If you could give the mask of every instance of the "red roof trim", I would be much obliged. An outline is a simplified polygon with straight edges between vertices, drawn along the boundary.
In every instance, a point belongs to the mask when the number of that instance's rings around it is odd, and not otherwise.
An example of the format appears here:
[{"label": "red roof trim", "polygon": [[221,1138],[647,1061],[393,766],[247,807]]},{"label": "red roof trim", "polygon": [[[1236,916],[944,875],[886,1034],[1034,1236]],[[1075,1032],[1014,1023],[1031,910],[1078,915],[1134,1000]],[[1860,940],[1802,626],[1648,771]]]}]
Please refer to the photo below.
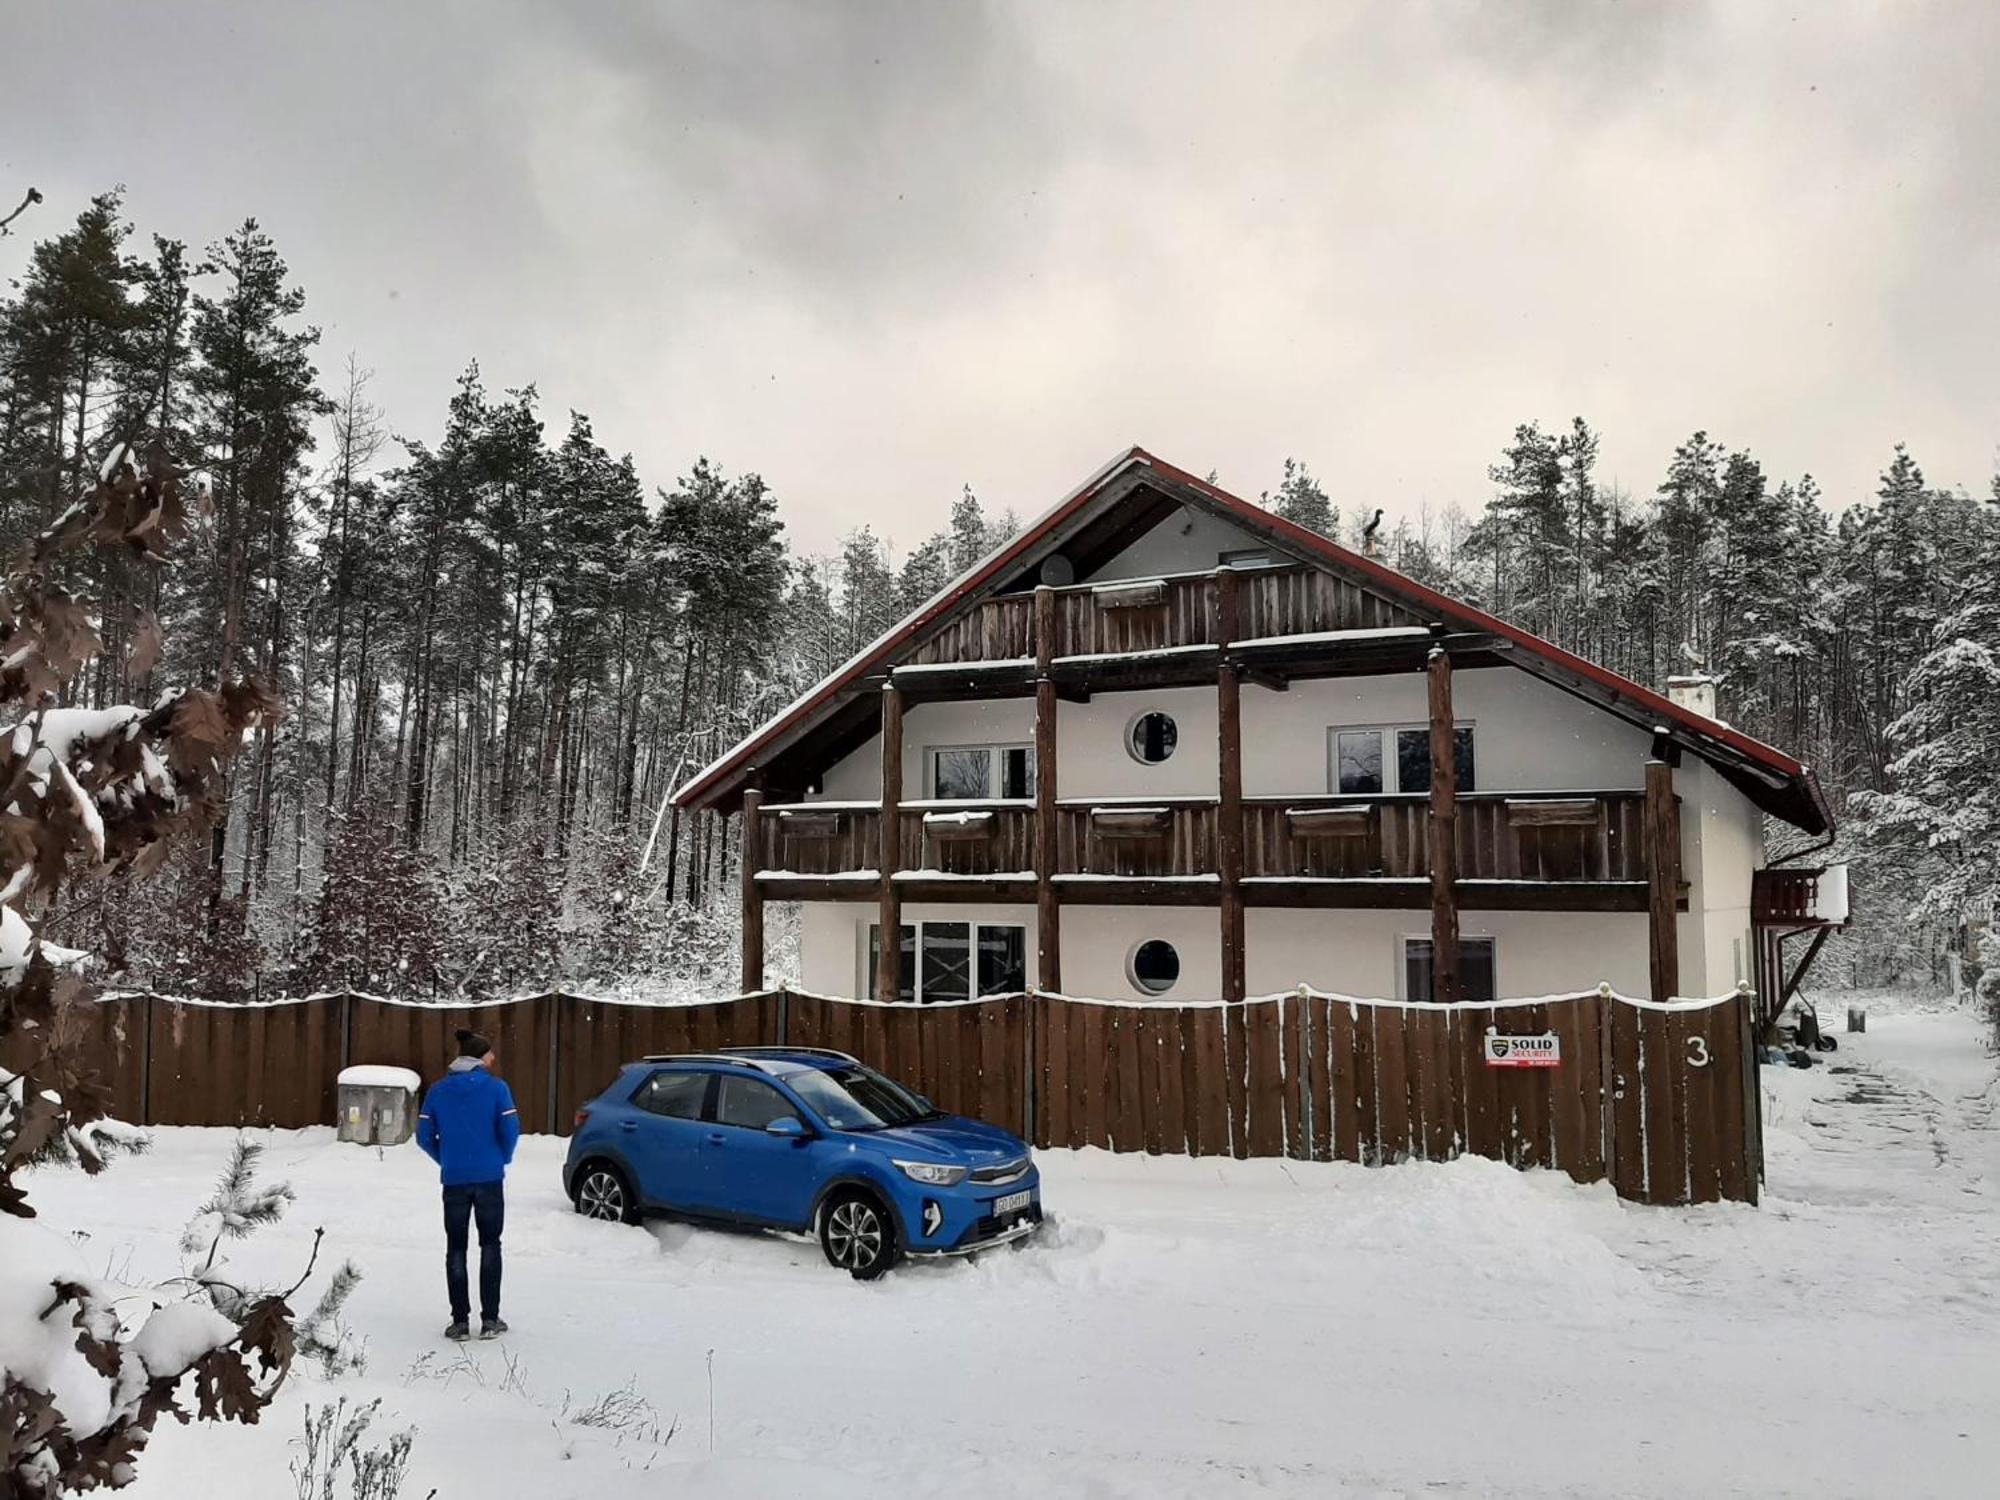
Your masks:
[{"label": "red roof trim", "polygon": [[1014,565],[1052,530],[1084,507],[1133,464],[1143,464],[1175,484],[1191,489],[1309,556],[1317,556],[1442,619],[1500,636],[1522,649],[1634,702],[1660,721],[1714,739],[1789,780],[1807,782],[1813,803],[1824,805],[1803,763],[1733,728],[1679,706],[1662,695],[1470,605],[1449,598],[1377,562],[1230,493],[1135,446],[1119,456],[991,556],[957,580],[790,707],[709,766],[675,796],[682,806],[697,801],[719,781],[745,767],[771,740],[814,713],[854,681],[880,666],[900,647]]}]

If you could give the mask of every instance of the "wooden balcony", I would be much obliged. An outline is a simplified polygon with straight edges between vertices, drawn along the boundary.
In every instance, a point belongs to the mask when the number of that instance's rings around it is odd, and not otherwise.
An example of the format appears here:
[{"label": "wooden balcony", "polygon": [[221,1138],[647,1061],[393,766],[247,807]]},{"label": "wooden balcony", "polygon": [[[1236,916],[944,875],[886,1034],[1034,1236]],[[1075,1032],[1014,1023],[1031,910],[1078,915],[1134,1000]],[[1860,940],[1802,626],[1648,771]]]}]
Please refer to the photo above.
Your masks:
[{"label": "wooden balcony", "polygon": [[[1644,793],[1635,792],[1473,793],[1458,798],[1455,842],[1461,905],[1468,909],[1646,910],[1648,874],[1642,832]],[[1430,905],[1429,799],[1421,795],[1244,798],[1244,902],[1260,906],[1423,907]],[[1053,883],[1065,904],[1215,904],[1219,887],[1219,802],[1215,799],[1058,802]],[[1036,888],[1034,807],[1026,801],[904,804],[899,813],[894,879],[907,900],[1030,900]],[[872,804],[837,803],[766,808],[759,814],[757,884],[765,899],[868,899],[881,866],[880,810]]]},{"label": "wooden balcony", "polygon": [[1754,872],[1752,891],[1752,919],[1756,925],[1783,926],[1844,926],[1849,919],[1847,869],[1845,864],[1828,867],[1771,867]]},{"label": "wooden balcony", "polygon": [[[1057,658],[1131,654],[1226,644],[1220,632],[1216,573],[1208,572],[1102,585],[1054,589],[1052,657]],[[1241,640],[1254,640],[1330,632],[1420,626],[1425,622],[1378,597],[1318,569],[1299,567],[1244,568],[1236,571]],[[1033,661],[1038,647],[1033,594],[1013,594],[982,601],[915,649],[907,660],[912,666]]]}]

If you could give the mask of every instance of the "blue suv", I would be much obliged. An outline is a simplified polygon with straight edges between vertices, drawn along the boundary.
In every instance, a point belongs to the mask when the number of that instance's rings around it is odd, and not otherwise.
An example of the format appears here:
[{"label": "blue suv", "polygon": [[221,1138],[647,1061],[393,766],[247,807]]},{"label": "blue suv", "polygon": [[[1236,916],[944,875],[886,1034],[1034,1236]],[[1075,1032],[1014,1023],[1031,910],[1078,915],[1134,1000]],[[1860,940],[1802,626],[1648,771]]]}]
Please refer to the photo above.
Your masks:
[{"label": "blue suv", "polygon": [[1032,1235],[1042,1221],[1038,1173],[1026,1144],[1003,1129],[936,1111],[927,1100],[843,1053],[804,1048],[742,1048],[707,1054],[650,1057],[624,1067],[609,1088],[578,1111],[564,1169],[564,1188],[580,1214],[631,1223],[652,1212],[816,1235],[829,1262],[864,1281],[881,1275],[905,1254],[964,1254]]}]

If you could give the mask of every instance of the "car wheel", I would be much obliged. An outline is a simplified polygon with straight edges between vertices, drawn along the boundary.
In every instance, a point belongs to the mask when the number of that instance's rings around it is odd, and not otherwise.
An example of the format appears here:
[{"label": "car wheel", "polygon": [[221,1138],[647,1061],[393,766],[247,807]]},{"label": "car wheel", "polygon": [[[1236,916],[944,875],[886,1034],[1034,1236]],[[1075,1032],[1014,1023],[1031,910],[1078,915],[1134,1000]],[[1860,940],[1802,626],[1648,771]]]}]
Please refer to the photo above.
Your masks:
[{"label": "car wheel", "polygon": [[574,1180],[573,1201],[576,1211],[586,1217],[603,1221],[637,1224],[640,1216],[636,1196],[621,1171],[607,1162],[591,1162],[581,1169]]},{"label": "car wheel", "polygon": [[872,1195],[854,1190],[837,1194],[827,1204],[820,1218],[820,1240],[827,1260],[837,1268],[847,1270],[856,1280],[873,1280],[888,1271],[900,1257],[892,1215]]}]

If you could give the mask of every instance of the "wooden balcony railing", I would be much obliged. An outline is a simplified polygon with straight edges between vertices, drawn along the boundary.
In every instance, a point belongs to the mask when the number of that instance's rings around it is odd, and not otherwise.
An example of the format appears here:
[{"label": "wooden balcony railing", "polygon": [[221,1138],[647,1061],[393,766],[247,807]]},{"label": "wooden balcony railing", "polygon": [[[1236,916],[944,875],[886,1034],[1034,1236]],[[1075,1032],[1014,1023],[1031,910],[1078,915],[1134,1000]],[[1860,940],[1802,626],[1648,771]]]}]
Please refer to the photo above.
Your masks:
[{"label": "wooden balcony railing", "polygon": [[[1636,792],[1470,793],[1458,798],[1456,846],[1460,881],[1642,885],[1648,876],[1642,833],[1644,794]],[[1430,803],[1424,795],[1255,797],[1244,799],[1244,877],[1261,882],[1428,880]],[[1218,803],[1212,799],[1167,799],[1156,803],[1064,801],[1058,805],[1055,876],[1148,879],[1213,876],[1218,867]],[[900,809],[896,870],[909,875],[1033,878],[1035,809],[1023,801],[910,804]],[[760,815],[758,868],[775,876],[821,877],[880,870],[879,809],[870,804],[834,803],[767,808]]]},{"label": "wooden balcony railing", "polygon": [[[1053,657],[1135,652],[1218,643],[1217,580],[1212,572],[1109,585],[1055,589]],[[1319,570],[1302,567],[1243,568],[1236,573],[1242,640],[1425,623],[1393,604]],[[1029,593],[985,599],[918,646],[908,658],[911,665],[1026,660],[1036,655],[1034,599]]]}]

